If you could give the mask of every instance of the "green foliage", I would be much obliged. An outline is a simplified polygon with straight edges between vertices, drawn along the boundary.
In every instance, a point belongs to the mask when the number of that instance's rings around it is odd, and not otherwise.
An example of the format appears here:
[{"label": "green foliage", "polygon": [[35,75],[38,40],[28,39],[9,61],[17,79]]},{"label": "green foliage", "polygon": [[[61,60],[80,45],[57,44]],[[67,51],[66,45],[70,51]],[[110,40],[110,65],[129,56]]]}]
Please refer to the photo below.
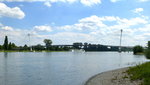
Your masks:
[{"label": "green foliage", "polygon": [[133,50],[134,55],[135,54],[139,53],[143,53],[144,51],[143,47],[138,45],[134,47]]},{"label": "green foliage", "polygon": [[[65,46],[60,46],[62,47],[58,46],[52,46],[51,43],[52,45],[52,40],[48,39],[44,39],[44,41],[43,41],[45,44],[45,46],[40,45],[40,44],[33,46],[32,47],[33,50],[36,51],[68,51],[72,48]],[[19,52],[17,51],[24,52],[25,51],[26,52],[30,51],[30,46],[29,48],[26,44],[23,46],[17,46],[13,43],[10,42],[8,45],[8,38],[9,37],[5,36],[4,44],[2,45],[0,45],[0,52]],[[46,49],[45,47],[46,45]]]},{"label": "green foliage", "polygon": [[29,48],[26,44],[23,46],[23,50],[29,50]]},{"label": "green foliage", "polygon": [[13,42],[12,44],[12,48],[17,48],[17,47]]},{"label": "green foliage", "polygon": [[140,65],[134,66],[136,67],[131,67],[127,72],[130,76],[131,80],[143,80],[142,85],[150,85],[150,62],[145,63]]},{"label": "green foliage", "polygon": [[44,46],[41,45],[41,44],[37,44],[39,45],[33,46],[33,49],[37,51],[41,51],[45,49]]},{"label": "green foliage", "polygon": [[5,36],[4,45],[3,43],[3,48],[4,50],[8,50],[8,40],[7,36]]},{"label": "green foliage", "polygon": [[11,41],[8,46],[8,50],[12,50],[12,46]]},{"label": "green foliage", "polygon": [[47,50],[50,49],[52,42],[52,40],[48,39],[44,39],[44,41],[42,42],[44,42],[47,49]]},{"label": "green foliage", "polygon": [[3,48],[2,44],[1,46],[0,44],[0,50],[4,49]]},{"label": "green foliage", "polygon": [[65,46],[64,47],[52,46],[48,49],[51,51],[69,51],[70,48]]},{"label": "green foliage", "polygon": [[150,49],[150,41],[148,41],[148,45],[147,43],[148,46],[148,49]]},{"label": "green foliage", "polygon": [[148,46],[146,50],[145,51],[145,55],[147,59],[150,59],[150,41],[149,40],[147,46]]},{"label": "green foliage", "polygon": [[146,49],[144,55],[145,53],[146,58],[149,59],[150,59],[150,50],[148,49]]}]

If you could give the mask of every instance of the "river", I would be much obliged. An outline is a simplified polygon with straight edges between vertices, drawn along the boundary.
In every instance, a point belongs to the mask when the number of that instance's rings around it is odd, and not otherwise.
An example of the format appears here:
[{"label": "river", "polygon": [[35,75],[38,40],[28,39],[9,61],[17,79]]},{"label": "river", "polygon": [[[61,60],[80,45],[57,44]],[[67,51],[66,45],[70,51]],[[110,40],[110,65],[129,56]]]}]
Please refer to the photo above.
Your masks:
[{"label": "river", "polygon": [[127,53],[107,52],[11,52],[5,53],[1,52],[0,55],[0,85],[84,85],[84,84],[90,77],[99,73],[102,72],[115,69],[120,68],[137,65],[137,64],[142,63],[148,61],[143,55],[134,55],[131,53]]}]

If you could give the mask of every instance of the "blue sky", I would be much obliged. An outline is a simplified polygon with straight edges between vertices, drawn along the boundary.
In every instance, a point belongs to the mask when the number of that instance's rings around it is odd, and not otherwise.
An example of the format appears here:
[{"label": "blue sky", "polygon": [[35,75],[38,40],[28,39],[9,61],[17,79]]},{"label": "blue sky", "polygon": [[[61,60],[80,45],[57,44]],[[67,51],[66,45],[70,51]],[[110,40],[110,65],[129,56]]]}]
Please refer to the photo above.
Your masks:
[{"label": "blue sky", "polygon": [[[149,15],[150,13],[149,8],[150,4],[150,0],[0,0],[0,35],[1,33],[0,40],[0,44],[3,44],[4,35],[8,35],[10,41],[16,43],[17,45],[32,44],[43,44],[43,39],[52,39],[53,44],[71,44],[74,42],[83,42],[104,44],[113,45],[119,45],[119,34],[121,29],[123,29],[123,45],[129,46],[138,45],[146,45],[147,41],[150,40],[150,33],[149,29],[150,25]],[[26,34],[30,33],[32,41],[30,43]]]}]

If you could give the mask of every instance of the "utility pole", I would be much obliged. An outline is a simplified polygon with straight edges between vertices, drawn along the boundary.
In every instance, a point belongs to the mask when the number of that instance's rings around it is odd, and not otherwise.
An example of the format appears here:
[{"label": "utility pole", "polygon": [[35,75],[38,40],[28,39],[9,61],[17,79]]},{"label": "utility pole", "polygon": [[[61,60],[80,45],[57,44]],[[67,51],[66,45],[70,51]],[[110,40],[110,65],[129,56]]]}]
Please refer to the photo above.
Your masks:
[{"label": "utility pole", "polygon": [[120,37],[120,41],[119,52],[123,51],[121,49],[121,48],[122,36],[122,34],[123,30],[121,28],[120,32],[121,31]]},{"label": "utility pole", "polygon": [[30,42],[30,38],[31,34],[29,32],[27,35],[29,39],[29,46],[31,52],[32,50],[32,48]]}]

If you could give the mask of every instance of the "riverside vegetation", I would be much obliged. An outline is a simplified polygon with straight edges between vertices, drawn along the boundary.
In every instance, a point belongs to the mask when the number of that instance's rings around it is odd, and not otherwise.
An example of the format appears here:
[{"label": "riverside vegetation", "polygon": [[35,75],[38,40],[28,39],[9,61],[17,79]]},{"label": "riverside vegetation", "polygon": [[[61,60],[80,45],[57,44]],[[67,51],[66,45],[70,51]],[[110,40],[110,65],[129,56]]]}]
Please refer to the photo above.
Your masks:
[{"label": "riverside vegetation", "polygon": [[52,40],[48,39],[44,39],[44,41],[43,41],[45,44],[45,46],[44,46],[40,44],[39,44],[32,46],[27,46],[26,44],[23,46],[18,46],[13,43],[8,41],[8,37],[6,36],[5,35],[4,44],[2,45],[0,45],[0,52],[28,52],[33,50],[38,52],[41,51],[51,52],[56,51],[68,51],[72,48],[70,47],[64,47],[52,46]]},{"label": "riverside vegetation", "polygon": [[142,46],[138,45],[136,46],[134,46],[133,49],[133,54],[135,55],[139,54],[143,54],[144,50]]},{"label": "riverside vegetation", "polygon": [[130,67],[130,69],[126,72],[130,75],[130,79],[133,80],[142,80],[143,81],[141,85],[150,85],[150,62],[145,63],[140,65],[138,65],[134,67]]},{"label": "riverside vegetation", "polygon": [[[86,51],[118,51],[119,47],[120,46],[101,45],[103,44],[93,44],[85,42],[84,43],[80,42],[75,42],[71,45],[52,45],[52,40],[48,39],[44,39],[44,41],[42,41],[46,44],[44,45],[39,44],[35,45],[31,45],[27,46],[26,44],[23,46],[16,46],[14,43],[8,42],[8,39],[6,35],[5,37],[4,44],[2,45],[0,45],[0,51],[3,52],[18,51],[16,52],[20,51],[23,52],[21,51],[25,52],[28,51],[26,52],[33,51],[49,51],[47,52],[51,51],[49,52],[54,51],[68,51],[74,49],[82,49]],[[127,52],[134,50],[132,49],[133,47],[126,46],[122,46],[121,50],[124,51],[129,51]]]},{"label": "riverside vegetation", "polygon": [[[130,67],[130,69],[126,72],[130,75],[130,79],[133,80],[142,80],[143,81],[141,85],[150,85],[150,62],[146,62],[146,63],[138,65],[134,67]],[[134,50],[134,54],[141,53],[143,53],[147,59],[150,59],[150,41],[148,41],[148,45],[146,49],[144,51],[143,48],[140,46],[135,46],[133,52]]]}]

